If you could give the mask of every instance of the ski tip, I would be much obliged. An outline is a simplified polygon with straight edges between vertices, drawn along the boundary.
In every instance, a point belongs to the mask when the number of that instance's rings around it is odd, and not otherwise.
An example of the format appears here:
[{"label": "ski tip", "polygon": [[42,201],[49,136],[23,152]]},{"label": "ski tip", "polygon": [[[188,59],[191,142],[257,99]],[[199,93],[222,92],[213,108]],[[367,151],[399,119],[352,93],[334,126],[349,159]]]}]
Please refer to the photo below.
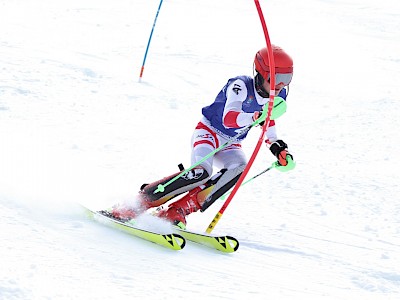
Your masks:
[{"label": "ski tip", "polygon": [[215,237],[215,239],[218,243],[218,245],[217,250],[227,253],[232,253],[237,251],[239,247],[239,242],[236,238],[229,236],[221,236],[219,237]]},{"label": "ski tip", "polygon": [[164,240],[165,238],[166,243],[163,245],[170,249],[175,250],[181,250],[185,247],[186,243],[186,240],[181,236],[177,234],[173,233],[171,234],[167,234],[163,235]]},{"label": "ski tip", "polygon": [[170,235],[173,237],[171,245],[173,248],[171,249],[177,250],[181,250],[185,247],[186,243],[186,239],[182,236],[174,233]]}]

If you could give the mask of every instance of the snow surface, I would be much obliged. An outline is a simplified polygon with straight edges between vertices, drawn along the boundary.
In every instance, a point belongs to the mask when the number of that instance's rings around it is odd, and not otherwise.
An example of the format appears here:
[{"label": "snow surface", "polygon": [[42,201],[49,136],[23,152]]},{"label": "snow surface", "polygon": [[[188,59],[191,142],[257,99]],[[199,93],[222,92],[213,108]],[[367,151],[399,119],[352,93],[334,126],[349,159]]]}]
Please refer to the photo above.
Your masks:
[{"label": "snow surface", "polygon": [[[399,131],[400,5],[397,0],[348,0],[344,1],[314,0],[261,1],[272,42],[285,48],[295,59],[295,73],[288,100],[288,111],[278,122],[278,133],[288,144],[297,162],[297,168],[291,172],[270,171],[240,189],[212,233],[234,235],[241,243],[237,253],[226,255],[191,243],[177,253],[87,220],[77,203],[103,209],[120,201],[132,201],[140,185],[176,171],[178,162],[189,166],[190,136],[200,117],[200,109],[211,102],[229,77],[251,73],[254,53],[266,44],[253,1],[238,0],[164,1],[158,19],[141,84],[138,76],[159,0],[86,0],[54,1],[0,0],[0,9],[0,299],[353,299],[400,299],[400,246],[399,161],[400,139]],[[193,214],[188,218],[190,230],[204,231],[221,206],[221,200],[204,213]],[[273,156],[263,147],[249,175],[257,174],[273,162]],[[260,133],[254,128],[243,146],[249,157]]]}]

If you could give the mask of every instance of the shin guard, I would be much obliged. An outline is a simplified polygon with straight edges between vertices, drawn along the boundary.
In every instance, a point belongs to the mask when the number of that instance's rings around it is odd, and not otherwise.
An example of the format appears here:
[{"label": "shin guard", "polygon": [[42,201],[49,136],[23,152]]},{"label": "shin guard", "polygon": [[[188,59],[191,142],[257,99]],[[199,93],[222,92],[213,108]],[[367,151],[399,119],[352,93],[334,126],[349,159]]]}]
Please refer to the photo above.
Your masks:
[{"label": "shin guard", "polygon": [[171,175],[153,183],[141,186],[140,194],[141,198],[151,207],[155,207],[163,204],[174,197],[178,195],[191,190],[202,184],[208,180],[209,176],[208,172],[204,169],[200,167],[191,170],[187,173],[183,175],[176,180],[170,184],[166,186],[164,191],[155,193],[155,192],[160,184],[165,184],[180,173],[180,172]]},{"label": "shin guard", "polygon": [[232,169],[228,170],[226,169],[222,169],[209,180],[205,185],[209,185],[204,190],[199,193],[198,198],[199,203],[201,203],[201,211],[204,211],[210,206],[218,199],[228,191],[235,185],[242,173],[246,165],[242,165]]}]

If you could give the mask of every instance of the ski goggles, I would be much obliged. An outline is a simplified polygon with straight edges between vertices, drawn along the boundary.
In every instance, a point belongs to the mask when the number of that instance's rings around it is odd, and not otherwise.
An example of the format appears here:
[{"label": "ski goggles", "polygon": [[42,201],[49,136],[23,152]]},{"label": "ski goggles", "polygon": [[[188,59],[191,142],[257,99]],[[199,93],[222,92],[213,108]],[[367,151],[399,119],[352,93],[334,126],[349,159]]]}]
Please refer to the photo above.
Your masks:
[{"label": "ski goggles", "polygon": [[[289,85],[292,79],[293,75],[293,73],[276,73],[275,76],[275,86],[277,86],[281,84],[281,83],[285,86]],[[268,84],[270,81],[270,74],[268,74],[268,80],[267,78]]]}]

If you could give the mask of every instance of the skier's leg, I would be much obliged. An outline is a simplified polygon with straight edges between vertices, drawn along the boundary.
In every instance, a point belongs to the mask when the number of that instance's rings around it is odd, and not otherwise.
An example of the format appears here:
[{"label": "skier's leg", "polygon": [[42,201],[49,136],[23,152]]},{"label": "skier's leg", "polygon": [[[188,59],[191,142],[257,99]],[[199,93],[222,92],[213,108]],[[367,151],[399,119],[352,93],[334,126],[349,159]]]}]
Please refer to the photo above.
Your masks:
[{"label": "skier's leg", "polygon": [[[143,185],[139,193],[141,212],[152,207],[156,207],[161,205],[175,197],[191,190],[205,183],[209,178],[212,173],[213,155],[199,165],[180,177],[170,184],[165,186],[165,190],[161,192],[155,192],[160,184],[164,185],[169,182],[172,178],[176,177],[180,172],[168,176],[150,184]],[[196,127],[192,136],[192,148],[191,159],[192,164],[195,164],[215,149],[219,142],[216,135],[208,128],[201,123],[199,123]]]},{"label": "skier's leg", "polygon": [[187,173],[183,175],[173,182],[165,187],[164,191],[160,192],[155,192],[160,184],[164,185],[179,174],[181,173],[179,172],[171,175],[167,177],[161,179],[153,183],[143,186],[139,193],[140,193],[140,197],[145,204],[146,208],[155,207],[163,204],[174,197],[181,194],[186,192],[202,184],[208,180],[209,174],[203,167],[199,166],[191,170]]},{"label": "skier's leg", "polygon": [[175,173],[150,184],[146,184],[141,187],[138,197],[134,201],[117,205],[112,208],[111,214],[117,219],[128,220],[136,217],[145,211],[150,208],[159,206],[163,204],[174,197],[193,189],[207,181],[209,178],[208,172],[202,167],[200,166],[191,170],[170,184],[166,186],[164,191],[160,192],[155,192],[160,184],[165,184],[173,178],[177,176],[180,172]]},{"label": "skier's leg", "polygon": [[218,199],[235,185],[245,168],[247,163],[247,160],[243,151],[240,144],[233,144],[228,147],[220,152],[215,156],[216,164],[223,167],[223,169],[215,175],[221,174],[218,177],[214,176],[211,181],[211,185],[208,193],[204,193],[204,199],[200,200],[201,206],[201,211],[204,211],[210,206]]},{"label": "skier's leg", "polygon": [[225,168],[221,170],[213,176],[205,183],[192,190],[180,199],[170,204],[167,210],[161,211],[159,214],[160,217],[164,218],[181,227],[185,227],[186,223],[186,216],[199,210],[203,211],[206,209],[231,188],[232,188],[239,178],[245,167],[246,163],[246,159],[240,145],[235,145],[223,151],[216,156],[223,164]]},{"label": "skier's leg", "polygon": [[[204,189],[204,185],[209,178],[208,176],[207,180],[200,181],[195,188],[188,189],[189,193],[184,196],[179,200],[169,205],[168,209],[160,212],[159,216],[169,220],[176,224],[186,224],[185,216],[196,211],[201,207],[197,200],[197,193]],[[202,160],[210,153],[220,146],[220,142],[219,138],[213,130],[201,122],[199,122],[192,136],[192,146],[191,161],[193,165]],[[206,173],[211,175],[213,170],[213,163],[214,155],[205,160],[199,165]]]}]

